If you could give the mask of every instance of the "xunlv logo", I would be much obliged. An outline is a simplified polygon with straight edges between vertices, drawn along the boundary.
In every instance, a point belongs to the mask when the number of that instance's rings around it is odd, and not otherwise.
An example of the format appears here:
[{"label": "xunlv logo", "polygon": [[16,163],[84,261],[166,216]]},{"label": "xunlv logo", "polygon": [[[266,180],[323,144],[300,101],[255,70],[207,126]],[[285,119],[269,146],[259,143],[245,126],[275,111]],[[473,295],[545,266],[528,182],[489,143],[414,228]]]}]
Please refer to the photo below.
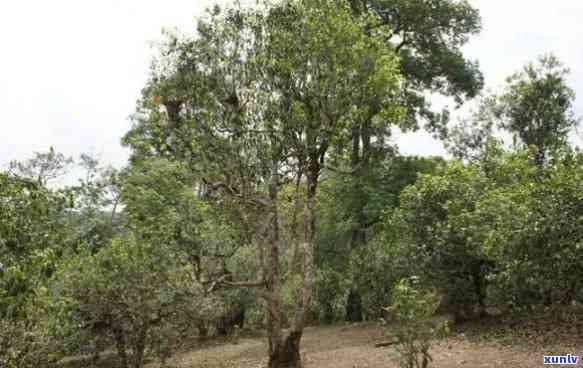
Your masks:
[{"label": "xunlv logo", "polygon": [[544,356],[544,364],[547,365],[577,365],[579,361],[579,356],[575,356],[570,354],[566,355],[548,356]]}]

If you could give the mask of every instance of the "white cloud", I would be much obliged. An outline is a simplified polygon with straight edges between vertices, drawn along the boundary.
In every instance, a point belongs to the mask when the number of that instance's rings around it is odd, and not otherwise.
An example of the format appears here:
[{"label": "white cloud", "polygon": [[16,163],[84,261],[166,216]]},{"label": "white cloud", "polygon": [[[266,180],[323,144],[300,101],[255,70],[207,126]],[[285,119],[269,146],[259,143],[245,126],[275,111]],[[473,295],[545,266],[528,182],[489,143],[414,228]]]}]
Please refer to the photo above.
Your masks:
[{"label": "white cloud", "polygon": [[71,155],[89,151],[101,155],[105,161],[121,164],[128,155],[120,146],[119,139],[129,127],[127,118],[133,111],[135,102],[145,81],[151,56],[149,41],[159,38],[161,29],[166,26],[177,26],[183,29],[193,28],[194,18],[210,1],[188,1],[184,0],[158,1],[129,0],[117,1],[25,0],[16,2],[3,2],[0,6],[0,46],[2,51],[0,61],[0,107],[2,111],[0,141],[0,166],[13,159],[26,159],[32,152],[45,150],[52,145],[58,150]]},{"label": "white cloud", "polygon": [[[119,139],[129,128],[128,118],[146,78],[151,55],[147,42],[159,38],[161,28],[175,26],[187,32],[194,24],[193,20],[212,0],[113,0],[91,1],[56,0],[3,1],[0,5],[0,145],[0,166],[13,159],[25,159],[34,151],[46,150],[50,145],[67,154],[76,156],[87,151],[100,155],[104,161],[119,164],[124,163],[128,155],[120,146]],[[583,2],[576,0],[557,0],[553,2],[538,0],[474,0],[484,16],[484,31],[466,47],[469,57],[480,60],[489,85],[500,85],[505,77],[544,52],[553,51],[573,70],[571,83],[583,97],[583,49],[578,47],[583,35],[579,20],[583,18]],[[421,133],[401,135],[396,141],[405,153],[442,154],[443,150],[440,143]],[[583,116],[583,108],[579,102],[577,112]]]}]

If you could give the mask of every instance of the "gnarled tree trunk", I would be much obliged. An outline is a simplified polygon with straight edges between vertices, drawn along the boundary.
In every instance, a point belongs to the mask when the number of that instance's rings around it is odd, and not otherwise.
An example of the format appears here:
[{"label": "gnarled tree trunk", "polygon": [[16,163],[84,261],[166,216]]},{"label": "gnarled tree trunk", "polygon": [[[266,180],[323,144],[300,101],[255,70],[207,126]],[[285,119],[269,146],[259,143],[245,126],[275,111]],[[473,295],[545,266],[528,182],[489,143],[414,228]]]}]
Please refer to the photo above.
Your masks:
[{"label": "gnarled tree trunk", "polygon": [[277,342],[271,351],[270,350],[268,368],[301,368],[302,366],[300,351],[301,332],[291,332]]},{"label": "gnarled tree trunk", "polygon": [[301,340],[312,298],[313,280],[313,258],[315,226],[315,207],[316,193],[320,169],[318,159],[311,160],[306,177],[307,190],[304,211],[304,238],[301,244],[301,270],[303,277],[302,287],[295,315],[289,332],[284,333],[282,327],[282,313],[280,295],[279,240],[277,209],[275,200],[277,194],[275,184],[278,180],[273,180],[270,195],[273,205],[270,228],[270,238],[268,246],[269,267],[266,267],[267,275],[267,291],[265,295],[268,316],[267,321],[267,328],[269,344],[269,368],[301,368],[302,364],[300,350]]}]

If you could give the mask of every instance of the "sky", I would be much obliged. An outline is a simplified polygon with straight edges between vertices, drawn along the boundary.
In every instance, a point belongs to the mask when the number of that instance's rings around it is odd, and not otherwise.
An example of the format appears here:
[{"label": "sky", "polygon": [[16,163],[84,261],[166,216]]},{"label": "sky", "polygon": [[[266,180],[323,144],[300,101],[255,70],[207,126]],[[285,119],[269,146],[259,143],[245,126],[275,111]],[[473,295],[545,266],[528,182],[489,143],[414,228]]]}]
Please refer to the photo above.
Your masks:
[{"label": "sky", "polygon": [[[106,164],[121,166],[127,161],[128,153],[120,144],[120,138],[131,126],[129,119],[147,77],[152,53],[151,42],[160,38],[162,27],[176,27],[186,33],[194,30],[195,18],[214,0],[50,0],[0,1],[0,169],[12,160],[26,160],[35,151],[46,151],[50,146],[67,155],[77,157],[82,153],[93,154]],[[482,11],[483,31],[464,48],[467,58],[479,60],[488,88],[499,88],[506,77],[544,53],[553,52],[573,71],[568,84],[577,91],[576,114],[583,115],[583,48],[580,43],[583,38],[583,0],[469,0]],[[445,153],[440,142],[423,133],[396,134],[395,140],[404,154],[441,155]]]}]

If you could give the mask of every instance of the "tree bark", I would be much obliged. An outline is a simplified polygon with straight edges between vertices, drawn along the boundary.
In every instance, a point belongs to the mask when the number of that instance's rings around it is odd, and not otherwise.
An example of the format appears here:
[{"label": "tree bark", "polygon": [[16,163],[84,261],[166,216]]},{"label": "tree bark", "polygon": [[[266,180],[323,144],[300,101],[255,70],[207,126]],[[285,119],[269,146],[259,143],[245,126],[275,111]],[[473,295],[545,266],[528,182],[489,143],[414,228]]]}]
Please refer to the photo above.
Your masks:
[{"label": "tree bark", "polygon": [[[366,122],[361,125],[357,125],[352,131],[353,146],[351,154],[351,162],[353,173],[353,180],[357,180],[361,177],[368,175],[369,165],[369,157],[371,153],[371,141],[370,122]],[[363,322],[362,299],[360,291],[354,282],[347,297],[345,321],[350,322]],[[351,249],[353,250],[366,244],[366,217],[364,213],[364,207],[367,203],[360,203],[355,214],[357,221],[356,228],[352,230],[351,243]],[[362,153],[361,150],[361,139],[362,141]]]},{"label": "tree bark", "polygon": [[546,159],[546,150],[544,146],[545,145],[540,144],[536,145],[536,149],[534,155],[534,159],[535,165],[539,167],[540,168],[544,166]]},{"label": "tree bark", "polygon": [[[281,330],[281,307],[279,303],[279,294],[270,302],[273,308],[277,307],[279,313],[274,313],[272,317],[268,322],[269,344],[269,368],[301,368],[302,364],[300,351],[301,339],[311,304],[312,296],[314,258],[313,254],[316,219],[315,209],[317,188],[320,171],[319,153],[314,152],[310,155],[308,170],[306,177],[307,190],[303,215],[304,219],[304,237],[301,245],[302,269],[303,280],[299,303],[289,332],[284,336]],[[274,274],[275,268],[279,273],[279,267],[274,268],[275,262],[270,273]],[[272,253],[278,247],[272,246]],[[270,313],[272,308],[268,308]],[[279,283],[275,284],[279,287]]]},{"label": "tree bark", "polygon": [[148,328],[146,324],[145,326],[141,327],[138,333],[137,339],[134,344],[132,358],[132,368],[142,368],[144,361],[144,354],[147,335]]},{"label": "tree bark", "polygon": [[206,338],[208,335],[208,329],[206,321],[205,321],[201,319],[196,323],[199,334],[199,338]]},{"label": "tree bark", "polygon": [[271,368],[301,368],[302,366],[300,351],[301,333],[295,332],[291,332],[284,338],[279,341],[272,351],[270,351],[268,367]]},{"label": "tree bark", "polygon": [[279,362],[284,360],[278,357],[282,354],[282,313],[280,295],[281,286],[280,273],[280,261],[279,248],[280,244],[279,237],[279,225],[277,201],[278,185],[279,177],[277,171],[277,167],[272,168],[271,181],[269,186],[270,210],[270,216],[267,231],[267,249],[263,266],[266,283],[266,291],[264,295],[267,316],[266,321],[266,325],[268,340],[269,367],[280,367]]},{"label": "tree bark", "polygon": [[128,368],[128,358],[126,348],[125,336],[121,328],[113,328],[113,331],[116,347],[121,368]]},{"label": "tree bark", "polygon": [[363,322],[362,303],[361,296],[359,290],[354,287],[350,291],[347,298],[346,310],[346,314],[345,318],[347,322]]},{"label": "tree bark", "polygon": [[316,228],[316,197],[318,181],[320,172],[319,155],[310,157],[310,163],[306,177],[307,191],[304,212],[304,237],[302,246],[303,254],[302,270],[303,276],[303,280],[300,303],[295,315],[292,331],[298,333],[300,338],[311,306],[313,283],[314,253],[314,240]]}]

